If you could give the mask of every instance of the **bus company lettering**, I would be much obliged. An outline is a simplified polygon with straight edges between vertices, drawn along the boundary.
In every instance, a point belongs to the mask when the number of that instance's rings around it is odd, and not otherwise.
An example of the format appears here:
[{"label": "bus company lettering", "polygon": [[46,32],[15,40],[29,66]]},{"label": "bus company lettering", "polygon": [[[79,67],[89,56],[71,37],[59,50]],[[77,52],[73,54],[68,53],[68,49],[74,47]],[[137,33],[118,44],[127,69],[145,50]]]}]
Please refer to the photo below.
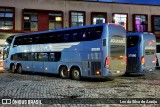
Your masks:
[{"label": "bus company lettering", "polygon": [[136,54],[128,54],[128,57],[136,57]]},{"label": "bus company lettering", "polygon": [[123,39],[119,40],[121,39],[112,39],[111,38],[110,43],[125,43],[125,39],[121,40]]}]

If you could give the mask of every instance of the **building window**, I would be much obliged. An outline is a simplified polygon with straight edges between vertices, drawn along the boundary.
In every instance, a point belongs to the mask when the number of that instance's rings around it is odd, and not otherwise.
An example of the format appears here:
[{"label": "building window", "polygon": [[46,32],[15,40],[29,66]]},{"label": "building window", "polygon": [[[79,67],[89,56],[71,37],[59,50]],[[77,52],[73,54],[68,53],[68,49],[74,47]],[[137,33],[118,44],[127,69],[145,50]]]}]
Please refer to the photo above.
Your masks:
[{"label": "building window", "polygon": [[96,12],[92,12],[91,15],[91,24],[95,24],[106,23],[107,21],[107,14],[106,13]]},{"label": "building window", "polygon": [[63,17],[62,12],[60,13],[56,13],[52,12],[54,13],[49,13],[49,30],[57,29],[62,28],[62,23],[63,25],[62,21]]},{"label": "building window", "polygon": [[135,14],[133,16],[133,30],[137,32],[147,32],[148,30],[148,19],[147,15]]},{"label": "building window", "polygon": [[128,14],[122,13],[113,13],[113,23],[123,25],[121,26],[125,27],[126,30],[128,30],[127,25],[129,24],[127,22],[128,18]]},{"label": "building window", "polygon": [[85,24],[85,12],[74,11],[70,11],[70,27],[77,26],[84,26]]},{"label": "building window", "polygon": [[24,30],[31,31],[38,31],[38,14],[36,13],[24,12]]},{"label": "building window", "polygon": [[152,21],[152,32],[156,34],[160,34],[160,15],[152,15],[151,19]]},{"label": "building window", "polygon": [[3,30],[13,30],[14,28],[14,17],[15,9],[14,8],[10,8],[0,7],[0,29]]}]

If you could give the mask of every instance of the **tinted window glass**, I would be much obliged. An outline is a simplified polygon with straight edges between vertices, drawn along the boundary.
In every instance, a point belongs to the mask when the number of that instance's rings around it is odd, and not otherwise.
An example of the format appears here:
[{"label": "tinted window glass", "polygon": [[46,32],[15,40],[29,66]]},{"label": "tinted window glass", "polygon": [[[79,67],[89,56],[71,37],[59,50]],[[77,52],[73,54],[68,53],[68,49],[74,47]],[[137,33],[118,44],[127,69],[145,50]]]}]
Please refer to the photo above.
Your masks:
[{"label": "tinted window glass", "polygon": [[144,54],[149,55],[154,55],[155,51],[153,50],[148,50],[144,52],[146,53]]},{"label": "tinted window glass", "polygon": [[[20,44],[18,45],[22,44],[22,43],[19,43],[23,41],[23,44],[24,45],[30,44],[34,44],[51,43],[58,43],[73,42],[86,41],[90,41],[100,39],[102,34],[103,26],[96,26],[98,27],[94,27],[78,29],[64,31],[54,32],[42,33],[30,35],[23,36],[23,39],[22,38],[22,37],[17,37],[16,42],[15,40],[15,44]],[[20,40],[17,38],[21,38]]]},{"label": "tinted window glass", "polygon": [[156,50],[157,48],[156,52],[159,53],[160,53],[160,45],[157,45]]},{"label": "tinted window glass", "polygon": [[9,46],[11,44],[14,37],[15,36],[11,36],[7,38],[6,41],[8,44]]},{"label": "tinted window glass", "polygon": [[24,60],[28,60],[28,53],[23,53],[22,56],[23,61]]},{"label": "tinted window glass", "polygon": [[49,56],[49,61],[55,61],[55,53],[50,53]]},{"label": "tinted window glass", "polygon": [[22,45],[22,37],[16,37],[14,42],[14,46]]},{"label": "tinted window glass", "polygon": [[23,45],[27,45],[28,43],[28,36],[24,36],[23,39]]},{"label": "tinted window glass", "polygon": [[141,39],[137,36],[128,36],[127,39],[127,48],[130,48],[135,46],[139,43],[139,39]]},{"label": "tinted window glass", "polygon": [[38,61],[48,61],[48,53],[38,53]]},{"label": "tinted window glass", "polygon": [[33,43],[34,44],[39,44],[43,43],[43,41],[42,34],[38,34],[40,35],[37,34],[36,35],[32,35]]},{"label": "tinted window glass", "polygon": [[56,52],[55,55],[55,61],[59,61],[61,57],[61,52]]},{"label": "tinted window glass", "polygon": [[33,53],[28,53],[28,60],[32,61],[35,60],[35,54]]},{"label": "tinted window glass", "polygon": [[33,38],[34,37],[30,36],[28,38],[28,44],[33,44]]}]

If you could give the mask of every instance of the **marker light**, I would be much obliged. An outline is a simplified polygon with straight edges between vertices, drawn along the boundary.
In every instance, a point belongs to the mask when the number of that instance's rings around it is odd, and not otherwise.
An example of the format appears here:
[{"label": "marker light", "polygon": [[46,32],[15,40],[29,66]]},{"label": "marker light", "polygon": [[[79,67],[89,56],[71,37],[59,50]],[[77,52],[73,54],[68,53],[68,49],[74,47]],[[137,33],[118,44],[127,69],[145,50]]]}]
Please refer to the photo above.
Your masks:
[{"label": "marker light", "polygon": [[105,66],[108,70],[109,69],[110,63],[110,58],[108,57],[107,56],[105,62]]},{"label": "marker light", "polygon": [[143,55],[141,58],[141,65],[144,66],[145,64],[145,59]]},{"label": "marker light", "polygon": [[127,57],[125,56],[123,56],[124,63],[127,65]]},{"label": "marker light", "polygon": [[98,69],[96,72],[96,75],[100,75],[101,73]]},{"label": "marker light", "polygon": [[158,62],[157,61],[156,55],[154,58],[154,63]]}]

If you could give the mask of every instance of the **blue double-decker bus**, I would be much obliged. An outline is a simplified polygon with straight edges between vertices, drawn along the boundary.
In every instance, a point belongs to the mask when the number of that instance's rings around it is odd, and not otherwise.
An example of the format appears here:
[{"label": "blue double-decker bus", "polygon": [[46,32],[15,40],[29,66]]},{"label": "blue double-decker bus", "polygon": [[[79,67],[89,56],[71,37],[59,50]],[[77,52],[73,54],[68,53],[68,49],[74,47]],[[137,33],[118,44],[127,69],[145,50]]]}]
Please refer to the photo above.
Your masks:
[{"label": "blue double-decker bus", "polygon": [[133,74],[143,74],[148,71],[154,71],[156,66],[156,40],[155,35],[154,35],[150,33],[127,33],[127,66],[126,73]]},{"label": "blue double-decker bus", "polygon": [[50,73],[59,74],[61,78],[72,78],[78,80],[82,77],[86,77],[101,78],[109,76],[119,76],[124,74],[126,70],[126,35],[125,30],[122,26],[113,24],[99,24],[95,25],[91,25],[79,27],[67,28],[59,30],[47,31],[30,33],[26,34],[22,34],[9,37],[6,41],[8,43],[4,51],[4,68],[9,69],[13,72],[21,73],[26,71]]}]

